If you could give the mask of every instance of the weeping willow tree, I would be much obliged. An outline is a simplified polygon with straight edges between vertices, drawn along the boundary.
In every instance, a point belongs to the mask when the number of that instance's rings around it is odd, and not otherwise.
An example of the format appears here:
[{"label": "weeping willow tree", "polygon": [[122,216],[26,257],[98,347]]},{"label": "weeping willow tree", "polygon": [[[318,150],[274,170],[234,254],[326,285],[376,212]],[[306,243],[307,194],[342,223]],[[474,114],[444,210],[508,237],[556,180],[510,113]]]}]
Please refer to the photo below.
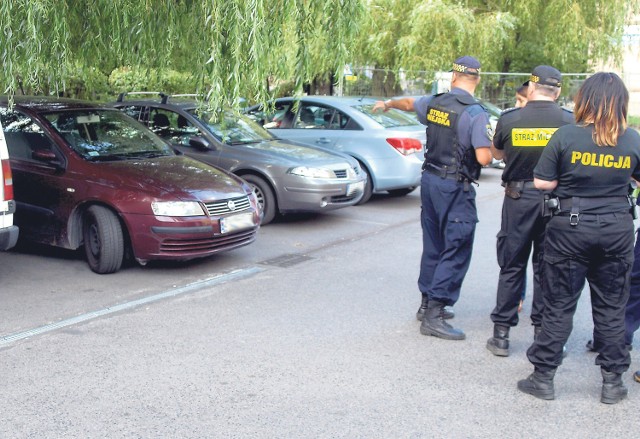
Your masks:
[{"label": "weeping willow tree", "polygon": [[363,9],[362,0],[200,0],[30,0],[0,1],[0,43],[3,67],[0,71],[0,79],[5,93],[12,95],[24,87],[39,92],[60,92],[69,86],[68,79],[81,75],[90,80],[98,71],[107,74],[118,67],[127,66],[146,69],[173,69],[192,74],[194,90],[207,96],[212,106],[234,104],[239,96],[249,96],[259,101],[268,98],[268,78],[294,78],[295,88],[299,93],[304,82],[328,68],[338,70],[349,58],[348,42],[354,38]]},{"label": "weeping willow tree", "polygon": [[476,56],[482,63],[484,71],[505,72],[527,72],[539,64],[551,64],[566,72],[589,72],[598,62],[618,58],[622,50],[621,41],[625,21],[631,14],[640,12],[639,0],[559,0],[537,1],[490,0],[427,0],[420,2],[408,0],[366,0],[369,13],[363,22],[363,29],[354,52],[360,62],[395,71],[399,69],[433,71],[448,69],[453,59],[464,54]]}]

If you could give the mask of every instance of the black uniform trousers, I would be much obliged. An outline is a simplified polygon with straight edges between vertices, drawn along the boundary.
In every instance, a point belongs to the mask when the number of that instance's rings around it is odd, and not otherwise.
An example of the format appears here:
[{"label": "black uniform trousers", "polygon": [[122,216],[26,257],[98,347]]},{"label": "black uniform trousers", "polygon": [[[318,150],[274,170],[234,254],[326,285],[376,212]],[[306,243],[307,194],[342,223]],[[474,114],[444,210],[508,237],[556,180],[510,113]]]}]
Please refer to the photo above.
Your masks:
[{"label": "black uniform trousers", "polygon": [[624,319],[630,284],[630,272],[633,261],[633,219],[628,211],[597,215],[580,214],[578,225],[571,225],[569,216],[553,216],[547,225],[544,249],[543,276],[543,295],[545,308],[543,312],[542,331],[527,352],[530,362],[541,371],[553,370],[561,364],[563,347],[566,343],[572,330],[574,313],[586,278],[590,287],[594,335],[602,344],[595,362],[608,372],[622,373],[629,368],[630,356],[624,341],[625,324]]},{"label": "black uniform trousers", "polygon": [[472,186],[448,178],[444,179],[425,170],[422,175],[421,194],[421,221],[423,233],[423,248],[418,285],[423,296],[427,296],[429,300],[435,300],[452,307],[459,299],[462,283],[470,265],[477,218],[477,211],[475,202],[476,192]]},{"label": "black uniform trousers", "polygon": [[544,201],[544,192],[533,188],[524,188],[518,200],[505,195],[503,204],[501,229],[497,236],[497,258],[500,269],[496,305],[491,315],[492,321],[496,324],[509,327],[518,325],[518,308],[526,279],[527,264],[533,247],[532,265],[534,278],[533,289],[533,299],[531,315],[532,324],[538,327],[541,323],[544,305],[541,290],[541,276],[545,223],[542,213],[542,208]]}]

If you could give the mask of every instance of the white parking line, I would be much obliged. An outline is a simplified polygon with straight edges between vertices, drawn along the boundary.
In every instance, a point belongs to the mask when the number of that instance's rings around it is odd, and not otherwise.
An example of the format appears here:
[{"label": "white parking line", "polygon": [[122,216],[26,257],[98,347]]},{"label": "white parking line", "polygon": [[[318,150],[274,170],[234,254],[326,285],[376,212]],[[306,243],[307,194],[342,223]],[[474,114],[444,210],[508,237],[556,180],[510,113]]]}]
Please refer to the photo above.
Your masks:
[{"label": "white parking line", "polygon": [[54,323],[24,331],[3,336],[0,337],[0,347],[4,347],[17,341],[73,325],[107,315],[119,312],[164,299],[181,295],[197,291],[207,287],[221,284],[229,281],[251,276],[264,270],[263,268],[257,267],[248,267],[250,268],[241,269],[207,279],[199,281],[177,288],[142,298],[84,314]]}]

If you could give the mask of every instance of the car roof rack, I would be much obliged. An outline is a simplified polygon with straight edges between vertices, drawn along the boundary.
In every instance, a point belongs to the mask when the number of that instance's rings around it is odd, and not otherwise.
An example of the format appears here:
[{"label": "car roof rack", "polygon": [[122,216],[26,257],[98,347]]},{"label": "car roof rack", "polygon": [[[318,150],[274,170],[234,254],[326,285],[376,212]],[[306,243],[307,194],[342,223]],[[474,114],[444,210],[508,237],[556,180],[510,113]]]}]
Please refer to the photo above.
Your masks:
[{"label": "car roof rack", "polygon": [[203,95],[194,93],[190,94],[175,94],[169,95],[171,94],[160,93],[161,98],[162,98],[161,102],[162,104],[166,104],[169,98],[178,97],[190,97],[195,98]]},{"label": "car roof rack", "polygon": [[123,92],[118,95],[117,102],[124,102],[126,95],[147,95],[160,96],[162,104],[166,104],[170,98],[179,97],[190,97],[192,98],[203,97],[203,95],[194,93],[188,94],[169,94],[162,92],[150,92],[143,91],[139,92]]},{"label": "car roof rack", "polygon": [[130,95],[153,95],[160,96],[161,98],[166,95],[165,94],[161,92],[146,92],[143,91],[139,92],[123,92],[118,95],[117,102],[124,102],[125,96]]}]

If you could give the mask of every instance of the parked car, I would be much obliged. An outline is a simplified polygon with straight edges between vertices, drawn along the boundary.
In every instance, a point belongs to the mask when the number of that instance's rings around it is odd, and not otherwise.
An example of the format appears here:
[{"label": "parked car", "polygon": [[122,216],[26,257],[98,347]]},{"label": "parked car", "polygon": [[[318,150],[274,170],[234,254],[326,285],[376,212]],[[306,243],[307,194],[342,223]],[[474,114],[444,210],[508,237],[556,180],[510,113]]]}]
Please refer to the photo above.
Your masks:
[{"label": "parked car", "polygon": [[141,264],[154,259],[188,260],[247,245],[255,240],[260,220],[260,211],[251,187],[246,182],[222,170],[175,153],[169,145],[145,127],[116,109],[87,102],[56,98],[15,96],[15,106],[10,109],[6,98],[0,98],[0,118],[9,150],[16,205],[15,221],[20,228],[20,238],[68,249],[84,248],[89,267],[96,273],[116,272],[121,266],[125,253],[130,254]]},{"label": "parked car", "polygon": [[203,110],[196,100],[162,94],[159,99],[126,99],[124,92],[113,105],[144,124],[188,156],[223,168],[243,178],[254,188],[263,212],[262,225],[269,224],[277,214],[306,211],[326,211],[354,205],[361,199],[364,193],[366,178],[357,161],[348,156],[286,140],[277,139],[247,116],[227,111],[215,115]]},{"label": "parked car", "polygon": [[13,193],[13,182],[7,147],[4,136],[0,131],[0,182],[0,250],[5,251],[15,246],[18,237],[19,231],[18,227],[14,225],[13,219],[16,206]]},{"label": "parked car", "polygon": [[367,175],[367,184],[360,204],[369,200],[372,193],[386,191],[392,195],[405,196],[419,186],[426,138],[424,126],[420,125],[416,120],[398,110],[392,110],[385,112],[373,112],[374,99],[366,98],[323,96],[306,96],[300,98],[297,107],[295,98],[281,98],[274,101],[273,109],[266,109],[259,105],[248,107],[247,113],[278,137],[321,147],[348,154],[358,160],[362,169]]}]

